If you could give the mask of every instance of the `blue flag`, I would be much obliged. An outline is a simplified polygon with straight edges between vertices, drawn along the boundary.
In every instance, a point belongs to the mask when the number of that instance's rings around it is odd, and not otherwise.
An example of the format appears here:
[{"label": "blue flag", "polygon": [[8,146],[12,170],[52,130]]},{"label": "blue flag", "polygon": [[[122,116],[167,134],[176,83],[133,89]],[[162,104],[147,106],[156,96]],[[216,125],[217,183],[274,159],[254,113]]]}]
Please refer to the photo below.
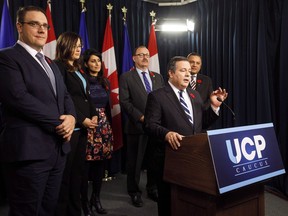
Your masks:
[{"label": "blue flag", "polygon": [[84,10],[86,9],[82,10],[80,20],[80,25],[79,34],[82,39],[82,52],[86,51],[85,50],[90,48],[89,42],[87,29],[86,24],[86,10]]},{"label": "blue flag", "polygon": [[8,47],[14,45],[15,41],[14,30],[13,32],[13,27],[7,3],[8,0],[4,0],[4,4],[3,6],[1,22],[0,31],[0,48],[3,48]]},{"label": "blue flag", "polygon": [[124,23],[124,27],[123,31],[124,35],[124,46],[123,51],[122,68],[121,73],[123,73],[130,70],[133,66],[133,63],[131,49],[129,38],[128,30],[127,29],[127,25],[125,21]]}]

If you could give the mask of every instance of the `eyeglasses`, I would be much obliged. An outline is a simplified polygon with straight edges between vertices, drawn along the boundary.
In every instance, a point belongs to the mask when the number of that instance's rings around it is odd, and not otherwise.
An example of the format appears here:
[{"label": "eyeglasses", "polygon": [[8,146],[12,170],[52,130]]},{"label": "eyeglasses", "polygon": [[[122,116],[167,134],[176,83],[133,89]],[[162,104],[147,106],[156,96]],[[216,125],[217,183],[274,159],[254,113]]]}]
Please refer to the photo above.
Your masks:
[{"label": "eyeglasses", "polygon": [[144,56],[148,58],[150,57],[150,54],[146,53],[147,54],[141,53],[135,55],[138,56],[141,58],[145,57]]},{"label": "eyeglasses", "polygon": [[35,29],[39,29],[39,28],[43,27],[43,29],[48,30],[50,30],[50,27],[47,23],[41,24],[40,23],[36,21],[32,21],[26,22],[22,21],[24,22],[18,22],[22,24],[26,24],[30,26]]}]

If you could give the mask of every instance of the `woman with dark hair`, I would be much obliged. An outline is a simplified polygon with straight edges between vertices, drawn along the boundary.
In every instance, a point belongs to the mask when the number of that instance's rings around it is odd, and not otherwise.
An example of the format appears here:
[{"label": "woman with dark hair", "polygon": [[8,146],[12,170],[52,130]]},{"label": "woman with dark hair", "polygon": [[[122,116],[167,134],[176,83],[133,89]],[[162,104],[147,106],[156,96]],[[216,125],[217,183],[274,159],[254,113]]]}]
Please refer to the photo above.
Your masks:
[{"label": "woman with dark hair", "polygon": [[[82,44],[81,38],[78,34],[71,32],[65,32],[58,37],[56,49],[56,58],[55,62],[58,66],[63,76],[64,81],[74,103],[77,116],[75,128],[71,138],[71,151],[68,155],[63,175],[58,204],[56,211],[56,215],[63,216],[69,215],[70,216],[81,216],[81,201],[80,197],[81,187],[86,170],[85,155],[86,157],[87,134],[87,128],[92,129],[96,127],[97,123],[97,114],[89,95],[89,83],[87,80],[87,76],[81,69],[80,59]],[[90,212],[83,212],[87,215],[94,215]]]},{"label": "woman with dark hair", "polygon": [[[102,179],[104,175],[105,160],[110,159],[113,149],[113,138],[111,124],[111,116],[109,99],[110,89],[110,84],[107,78],[103,77],[102,64],[102,59],[101,54],[97,51],[93,49],[87,49],[83,55],[83,59],[84,67],[88,76],[90,87],[90,96],[93,103],[96,108],[98,119],[98,125],[92,129],[88,129],[88,140],[86,152],[86,160],[89,165],[89,171],[87,171],[93,183],[92,186],[93,186],[92,193],[90,201],[90,208],[93,209],[93,206],[99,214],[107,214],[107,212],[102,206],[100,200],[100,194],[102,183]],[[85,200],[88,201],[88,197],[87,193],[88,187],[88,178],[83,188],[82,197],[82,201],[85,207]]]}]

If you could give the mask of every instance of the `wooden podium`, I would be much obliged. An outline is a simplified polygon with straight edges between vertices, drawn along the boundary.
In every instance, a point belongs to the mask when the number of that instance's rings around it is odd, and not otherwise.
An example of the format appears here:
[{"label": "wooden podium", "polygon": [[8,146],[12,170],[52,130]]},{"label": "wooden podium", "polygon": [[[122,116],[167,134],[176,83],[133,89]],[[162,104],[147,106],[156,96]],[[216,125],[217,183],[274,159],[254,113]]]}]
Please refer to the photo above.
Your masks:
[{"label": "wooden podium", "polygon": [[247,186],[223,194],[219,194],[212,160],[208,141],[207,134],[200,134],[184,138],[181,143],[181,148],[175,151],[168,147],[166,149],[164,176],[164,180],[171,183],[171,215],[174,216],[225,216],[264,216],[264,186],[260,183]]}]

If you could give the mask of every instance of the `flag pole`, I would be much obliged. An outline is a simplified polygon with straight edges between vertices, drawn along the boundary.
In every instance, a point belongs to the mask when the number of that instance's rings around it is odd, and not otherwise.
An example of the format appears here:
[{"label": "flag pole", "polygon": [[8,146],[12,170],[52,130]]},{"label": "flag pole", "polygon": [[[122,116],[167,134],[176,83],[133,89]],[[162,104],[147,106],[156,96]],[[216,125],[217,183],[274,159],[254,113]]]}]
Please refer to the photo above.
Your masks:
[{"label": "flag pole", "polygon": [[111,12],[113,8],[113,7],[110,2],[108,5],[106,5],[108,12],[109,16],[111,16]]},{"label": "flag pole", "polygon": [[[85,0],[79,0],[79,1],[81,4],[81,11],[83,12],[86,11],[85,2]],[[83,11],[83,10],[84,10],[85,11]]]},{"label": "flag pole", "polygon": [[121,8],[123,14],[123,18],[122,18],[125,23],[126,21],[126,17],[128,9],[124,6],[124,7]]},{"label": "flag pole", "polygon": [[150,16],[152,20],[152,25],[155,25],[157,21],[158,20],[154,17],[156,17],[156,13],[152,10],[150,13]]}]

